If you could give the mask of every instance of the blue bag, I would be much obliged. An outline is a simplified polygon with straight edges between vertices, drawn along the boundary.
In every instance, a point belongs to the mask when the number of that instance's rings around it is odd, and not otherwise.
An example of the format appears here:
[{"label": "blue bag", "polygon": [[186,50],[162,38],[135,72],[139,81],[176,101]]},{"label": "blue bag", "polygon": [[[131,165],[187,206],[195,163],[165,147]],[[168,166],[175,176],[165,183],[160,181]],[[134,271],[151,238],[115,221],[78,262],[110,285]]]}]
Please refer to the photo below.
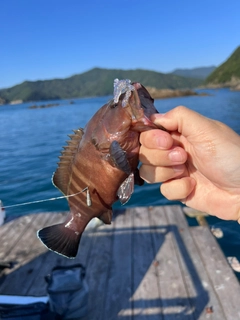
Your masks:
[{"label": "blue bag", "polygon": [[89,289],[85,277],[85,268],[81,264],[77,264],[72,266],[61,266],[53,268],[51,274],[45,278],[48,284],[47,290],[49,298],[49,304],[50,310],[59,316],[59,318],[64,320],[78,318],[85,316],[87,314],[88,304],[88,295]]}]

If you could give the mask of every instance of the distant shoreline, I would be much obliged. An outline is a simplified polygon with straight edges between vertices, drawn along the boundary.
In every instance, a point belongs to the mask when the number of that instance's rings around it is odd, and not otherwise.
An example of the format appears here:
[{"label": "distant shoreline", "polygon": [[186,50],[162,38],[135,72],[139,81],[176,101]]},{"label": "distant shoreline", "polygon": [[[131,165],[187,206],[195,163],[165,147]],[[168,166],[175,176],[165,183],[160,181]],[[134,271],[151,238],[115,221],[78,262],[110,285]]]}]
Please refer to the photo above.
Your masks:
[{"label": "distant shoreline", "polygon": [[[164,99],[181,97],[192,96],[209,96],[209,93],[203,92],[199,93],[193,90],[189,89],[159,89],[152,87],[146,87],[146,88],[154,100],[155,99]],[[230,86],[226,84],[209,84],[204,86],[200,86],[196,89],[217,89],[228,88],[232,91],[240,91],[240,83],[235,86]],[[45,103],[37,104],[40,102],[44,102],[42,101],[36,101],[34,104],[28,107],[30,109],[35,109],[48,108],[58,106],[61,104],[59,103]],[[3,105],[11,105],[25,103],[22,101],[14,101],[7,104],[2,103],[2,105],[0,102],[0,106]],[[71,99],[69,103],[70,104],[75,104],[74,99]]]},{"label": "distant shoreline", "polygon": [[157,99],[161,99],[178,97],[189,96],[208,96],[208,94],[203,92],[204,93],[198,93],[192,90],[188,89],[183,90],[177,89],[158,89],[150,87],[146,87],[146,88],[152,97],[152,98]]},{"label": "distant shoreline", "polygon": [[207,85],[203,86],[200,87],[202,88],[213,89],[228,88],[232,91],[240,91],[240,78],[233,76],[232,76],[230,80],[224,83],[217,83],[211,82],[213,83],[208,83]]},{"label": "distant shoreline", "polygon": [[240,91],[240,83],[234,86],[228,85],[230,84],[212,84],[214,83],[203,86],[200,86],[199,89],[219,89],[228,88],[232,91]]}]

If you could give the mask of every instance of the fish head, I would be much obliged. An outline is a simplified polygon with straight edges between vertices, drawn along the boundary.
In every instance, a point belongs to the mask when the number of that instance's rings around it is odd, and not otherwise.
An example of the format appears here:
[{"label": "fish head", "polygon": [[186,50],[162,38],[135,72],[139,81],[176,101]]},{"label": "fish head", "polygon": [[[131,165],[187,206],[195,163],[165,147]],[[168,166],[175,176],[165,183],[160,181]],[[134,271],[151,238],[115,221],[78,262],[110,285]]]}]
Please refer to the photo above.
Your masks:
[{"label": "fish head", "polygon": [[[142,84],[138,83],[131,83],[129,90],[122,93],[116,98],[112,99],[107,105],[106,111],[103,118],[103,123],[108,133],[122,134],[128,130],[142,132],[150,129],[154,129],[159,128],[150,119],[151,115],[158,112],[154,105],[154,99],[150,95],[146,88]],[[162,126],[160,129],[165,130]]]}]

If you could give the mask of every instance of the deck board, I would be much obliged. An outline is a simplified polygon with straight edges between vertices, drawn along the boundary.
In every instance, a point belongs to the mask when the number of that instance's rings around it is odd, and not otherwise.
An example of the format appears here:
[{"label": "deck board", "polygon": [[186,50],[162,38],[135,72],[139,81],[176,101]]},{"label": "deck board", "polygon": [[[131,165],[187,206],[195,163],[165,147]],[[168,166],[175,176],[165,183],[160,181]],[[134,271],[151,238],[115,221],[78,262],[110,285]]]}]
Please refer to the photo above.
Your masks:
[{"label": "deck board", "polygon": [[155,263],[155,258],[156,252],[153,243],[152,233],[155,232],[155,226],[150,226],[150,219],[148,210],[146,207],[146,213],[142,214],[142,208],[135,208],[132,215],[133,219],[133,291],[134,293],[132,297],[133,303],[133,309],[134,319],[148,319],[150,315],[152,320],[161,319],[162,308],[159,298],[159,289]]},{"label": "deck board", "polygon": [[175,226],[169,225],[168,223],[166,214],[164,210],[160,211],[153,207],[152,214],[152,218],[156,225],[163,227],[165,233],[161,246],[159,246],[156,258],[158,262],[158,267],[157,267],[163,308],[164,320],[172,319],[172,316],[175,315],[177,319],[193,319],[191,310],[190,299],[182,276],[178,258],[176,254],[174,243],[174,238],[176,237],[176,233]]},{"label": "deck board", "polygon": [[[102,314],[103,314],[106,301],[107,289],[108,282],[109,268],[112,262],[111,260],[112,252],[112,225],[109,229],[109,226],[103,225],[94,232],[89,232],[89,237],[92,242],[91,245],[91,253],[89,254],[86,266],[87,266],[87,280],[88,284],[91,289],[89,293],[89,319],[102,319]],[[80,249],[79,255],[81,255],[82,245],[81,243]]]},{"label": "deck board", "polygon": [[[169,223],[173,228],[174,224],[178,231],[176,234],[175,241],[176,253],[180,262],[181,272],[189,294],[192,298],[191,305],[195,306],[194,314],[195,318],[201,320],[206,318],[205,308],[214,306],[214,314],[208,314],[208,319],[217,319],[217,317],[224,320],[225,318],[223,310],[214,289],[211,285],[211,280],[206,272],[204,264],[199,253],[198,248],[193,240],[190,230],[185,219],[182,219],[181,214],[181,208],[177,207],[173,210],[169,210],[170,208],[166,207],[165,209],[167,218]],[[203,227],[206,231],[211,239],[216,242],[208,227]],[[194,231],[195,227],[190,229]]]},{"label": "deck board", "polygon": [[14,269],[3,269],[0,278],[0,294],[41,296],[46,294],[47,285],[44,278],[57,265],[72,265],[80,263],[86,266],[86,279],[89,286],[89,306],[87,319],[96,320],[115,319],[130,320],[171,320],[175,319],[198,320],[233,320],[240,319],[240,288],[239,283],[208,227],[188,227],[181,206],[165,206],[161,207],[137,208],[124,209],[116,211],[114,220],[111,225],[102,225],[97,228],[88,230],[83,234],[78,254],[75,260],[65,258],[47,250],[36,237],[36,231],[44,226],[60,222],[65,219],[66,213],[43,213],[25,216],[7,223],[0,227],[0,235],[1,239],[0,256],[3,261],[15,261]]},{"label": "deck board", "polygon": [[130,301],[132,290],[132,285],[131,281],[132,277],[132,216],[127,216],[123,214],[118,214],[112,226],[113,230],[112,237],[111,256],[109,261],[106,291],[105,302],[103,309],[102,320],[106,319],[113,320],[117,318],[120,311],[130,308],[131,310],[131,301]]},{"label": "deck board", "polygon": [[1,239],[1,245],[0,258],[1,260],[5,258],[5,254],[10,252],[13,248],[15,244],[21,238],[23,234],[26,230],[28,226],[32,221],[32,217],[28,216],[23,216],[20,220],[18,219],[10,221],[8,224],[1,227],[2,232]]},{"label": "deck board", "polygon": [[197,245],[206,270],[206,272],[211,279],[211,284],[217,294],[226,318],[227,319],[240,319],[240,313],[239,294],[240,290],[239,285],[236,281],[231,281],[233,277],[232,270],[228,267],[228,263],[214,238],[209,234],[209,229],[202,227],[195,227],[191,232]]}]

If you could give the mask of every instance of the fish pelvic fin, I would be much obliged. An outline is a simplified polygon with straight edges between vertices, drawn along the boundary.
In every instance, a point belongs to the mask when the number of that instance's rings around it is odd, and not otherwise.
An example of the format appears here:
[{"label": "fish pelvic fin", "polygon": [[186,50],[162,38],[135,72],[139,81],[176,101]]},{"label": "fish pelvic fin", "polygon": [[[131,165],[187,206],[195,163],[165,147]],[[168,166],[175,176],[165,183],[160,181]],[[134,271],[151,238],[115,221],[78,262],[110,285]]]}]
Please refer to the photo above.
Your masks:
[{"label": "fish pelvic fin", "polygon": [[106,211],[99,217],[100,220],[106,224],[111,224],[112,218],[113,212],[112,214],[112,209],[110,209]]},{"label": "fish pelvic fin", "polygon": [[70,139],[71,140],[67,141],[68,145],[64,147],[59,158],[61,162],[58,162],[58,167],[56,171],[53,175],[52,180],[53,184],[65,195],[68,195],[68,191],[69,181],[71,176],[72,168],[71,170],[73,160],[78,150],[78,147],[84,133],[83,129],[79,128],[81,129],[75,130],[74,129],[74,134],[70,135],[69,134]]},{"label": "fish pelvic fin", "polygon": [[69,228],[65,227],[65,223],[55,225],[46,227],[38,231],[37,235],[40,240],[48,249],[68,258],[72,259],[76,257],[78,250],[79,244],[81,237],[82,234],[73,230]]},{"label": "fish pelvic fin", "polygon": [[120,186],[118,190],[117,195],[122,205],[123,205],[128,202],[131,197],[132,194],[134,190],[134,175],[132,172],[123,182]]}]

